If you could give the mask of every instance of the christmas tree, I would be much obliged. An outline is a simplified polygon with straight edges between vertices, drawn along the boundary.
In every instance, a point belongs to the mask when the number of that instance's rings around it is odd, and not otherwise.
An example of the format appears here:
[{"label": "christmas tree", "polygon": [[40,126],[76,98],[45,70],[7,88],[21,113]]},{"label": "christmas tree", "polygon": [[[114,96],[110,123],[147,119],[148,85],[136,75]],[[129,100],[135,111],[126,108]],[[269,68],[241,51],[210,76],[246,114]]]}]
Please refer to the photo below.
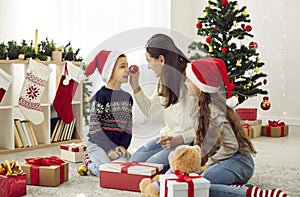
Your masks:
[{"label": "christmas tree", "polygon": [[250,33],[252,29],[249,16],[246,10],[246,6],[239,8],[237,1],[219,0],[208,0],[208,6],[205,7],[203,16],[198,18],[198,23],[195,25],[198,30],[197,34],[201,37],[202,41],[191,43],[188,49],[189,53],[193,53],[191,57],[192,60],[205,56],[213,57],[222,59],[226,64],[230,81],[234,84],[235,87],[230,87],[234,96],[238,97],[239,104],[240,104],[249,98],[257,96],[259,94],[265,95],[268,92],[260,87],[267,83],[266,74],[260,71],[260,68],[264,66],[264,63],[260,61],[259,54],[257,51],[258,45],[253,39],[254,36]]}]

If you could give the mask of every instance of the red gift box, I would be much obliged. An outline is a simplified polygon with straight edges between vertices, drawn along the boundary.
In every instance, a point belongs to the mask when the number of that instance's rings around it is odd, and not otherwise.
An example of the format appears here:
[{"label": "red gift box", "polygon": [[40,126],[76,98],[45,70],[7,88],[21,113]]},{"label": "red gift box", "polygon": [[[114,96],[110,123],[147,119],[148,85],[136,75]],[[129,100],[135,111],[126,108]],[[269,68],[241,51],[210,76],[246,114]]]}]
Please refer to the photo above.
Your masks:
[{"label": "red gift box", "polygon": [[68,171],[69,167],[68,163],[65,162],[59,158],[55,156],[51,156],[53,157],[39,158],[33,158],[25,159],[27,163],[21,165],[23,171],[27,174],[26,178],[27,182],[27,184],[31,185],[44,186],[49,186],[54,187],[59,185],[68,180]]},{"label": "red gift box", "polygon": [[26,195],[26,175],[24,172],[23,174],[16,176],[8,176],[0,175],[0,196],[3,197],[16,197]]},{"label": "red gift box", "polygon": [[257,118],[257,108],[239,108],[235,110],[237,115],[239,116],[241,120],[256,120]]},{"label": "red gift box", "polygon": [[132,191],[140,192],[139,185],[140,181],[144,178],[153,178],[155,175],[160,174],[164,164],[140,163],[135,161],[133,162],[110,162],[106,164],[100,165],[100,187]]}]

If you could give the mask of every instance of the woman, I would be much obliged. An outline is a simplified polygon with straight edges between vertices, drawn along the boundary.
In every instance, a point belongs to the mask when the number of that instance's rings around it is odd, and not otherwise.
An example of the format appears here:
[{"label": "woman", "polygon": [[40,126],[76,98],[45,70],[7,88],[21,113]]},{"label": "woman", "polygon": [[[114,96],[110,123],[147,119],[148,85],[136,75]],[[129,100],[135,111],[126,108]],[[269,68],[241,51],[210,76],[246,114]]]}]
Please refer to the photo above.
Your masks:
[{"label": "woman", "polygon": [[146,45],[146,58],[148,62],[148,68],[152,70],[158,79],[158,83],[152,97],[147,97],[140,86],[139,81],[139,72],[130,75],[130,83],[134,92],[133,96],[134,96],[136,102],[146,117],[151,118],[155,117],[159,112],[164,111],[164,126],[160,132],[163,136],[154,138],[141,147],[134,153],[130,159],[130,161],[137,161],[149,163],[157,163],[164,164],[164,171],[168,170],[168,154],[179,145],[184,144],[189,144],[194,140],[195,132],[194,125],[196,119],[192,118],[194,114],[196,104],[195,99],[187,94],[185,84],[185,70],[186,66],[189,61],[181,51],[176,46],[174,42],[169,36],[162,34],[156,34],[149,39]]}]

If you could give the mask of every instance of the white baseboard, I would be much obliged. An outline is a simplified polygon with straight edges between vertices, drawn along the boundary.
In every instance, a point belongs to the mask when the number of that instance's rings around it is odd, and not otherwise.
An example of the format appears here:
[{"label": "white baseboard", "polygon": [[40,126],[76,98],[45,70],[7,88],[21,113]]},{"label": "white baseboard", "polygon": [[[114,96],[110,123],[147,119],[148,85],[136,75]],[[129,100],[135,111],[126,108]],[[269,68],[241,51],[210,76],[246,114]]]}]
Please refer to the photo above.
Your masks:
[{"label": "white baseboard", "polygon": [[268,124],[268,120],[277,121],[283,122],[288,125],[295,126],[300,126],[300,118],[291,118],[287,117],[271,116],[260,116],[256,119],[261,119],[263,122],[263,124]]}]

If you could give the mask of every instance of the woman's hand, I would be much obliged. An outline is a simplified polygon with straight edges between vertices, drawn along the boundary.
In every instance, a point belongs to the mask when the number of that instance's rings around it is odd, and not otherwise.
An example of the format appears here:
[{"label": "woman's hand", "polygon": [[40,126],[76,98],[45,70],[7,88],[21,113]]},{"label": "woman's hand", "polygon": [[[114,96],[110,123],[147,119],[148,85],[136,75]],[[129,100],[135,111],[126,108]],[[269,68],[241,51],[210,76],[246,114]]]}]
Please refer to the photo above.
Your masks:
[{"label": "woman's hand", "polygon": [[118,159],[121,155],[116,151],[112,149],[107,152],[108,157],[112,160],[114,160]]},{"label": "woman's hand", "polygon": [[207,168],[208,170],[208,166],[206,165],[202,166],[200,168],[200,173],[203,173]]},{"label": "woman's hand", "polygon": [[161,144],[164,149],[170,149],[184,143],[184,141],[182,135],[179,135],[174,137],[172,136],[163,136],[155,143],[160,144]]},{"label": "woman's hand", "polygon": [[138,72],[132,73],[130,71],[130,76],[129,81],[131,86],[133,90],[134,91],[140,87],[139,82],[140,71],[136,71]]},{"label": "woman's hand", "polygon": [[119,153],[119,155],[125,158],[129,159],[131,155],[123,146],[117,146],[115,149],[115,151]]}]

